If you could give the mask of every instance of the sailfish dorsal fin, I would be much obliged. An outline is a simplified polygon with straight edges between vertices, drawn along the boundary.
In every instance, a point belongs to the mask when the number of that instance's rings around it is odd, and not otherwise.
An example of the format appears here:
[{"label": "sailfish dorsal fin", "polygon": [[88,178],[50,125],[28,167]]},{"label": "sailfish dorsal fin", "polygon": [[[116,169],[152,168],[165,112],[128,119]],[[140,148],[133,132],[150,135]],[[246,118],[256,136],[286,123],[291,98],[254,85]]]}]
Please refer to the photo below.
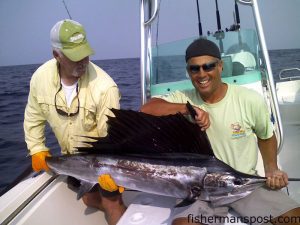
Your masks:
[{"label": "sailfish dorsal fin", "polygon": [[107,151],[110,153],[132,154],[136,153],[140,154],[163,153],[193,153],[205,155],[214,155],[208,138],[205,132],[201,130],[199,126],[187,120],[182,114],[178,113],[174,115],[162,116],[155,116],[131,110],[115,109],[111,109],[115,116],[115,117],[108,116],[108,127],[107,136],[104,138],[100,138],[95,142],[89,143],[93,146],[91,149],[85,148],[79,148],[80,152],[92,150],[102,152]]}]

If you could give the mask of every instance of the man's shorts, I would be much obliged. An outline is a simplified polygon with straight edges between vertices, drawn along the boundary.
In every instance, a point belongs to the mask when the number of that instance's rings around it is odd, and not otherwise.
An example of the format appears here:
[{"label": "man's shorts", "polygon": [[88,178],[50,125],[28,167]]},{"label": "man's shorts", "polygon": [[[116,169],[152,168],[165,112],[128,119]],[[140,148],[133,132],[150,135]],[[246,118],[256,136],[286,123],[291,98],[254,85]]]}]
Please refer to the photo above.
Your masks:
[{"label": "man's shorts", "polygon": [[[229,223],[229,221],[234,222],[242,222],[256,225],[266,223],[271,219],[275,218],[295,208],[300,207],[299,203],[293,200],[287,195],[283,191],[279,190],[275,191],[260,187],[255,190],[249,195],[228,205],[220,207],[213,208],[209,203],[199,200],[191,205],[186,207],[178,208],[174,209],[172,216],[173,216],[173,220],[177,218],[187,218],[189,222],[208,224],[215,225],[221,225],[225,222]],[[236,216],[238,217],[228,216],[229,209],[232,209],[239,214]],[[295,218],[299,221],[300,221],[300,218]],[[290,218],[282,218],[287,220]]]}]

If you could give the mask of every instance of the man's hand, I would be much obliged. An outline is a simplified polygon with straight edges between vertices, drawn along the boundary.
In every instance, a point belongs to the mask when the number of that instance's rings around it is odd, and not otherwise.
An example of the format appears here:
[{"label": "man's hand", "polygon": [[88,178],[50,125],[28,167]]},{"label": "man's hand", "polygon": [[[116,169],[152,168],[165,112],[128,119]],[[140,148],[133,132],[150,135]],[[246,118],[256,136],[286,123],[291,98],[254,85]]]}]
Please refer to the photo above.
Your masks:
[{"label": "man's hand", "polygon": [[278,169],[276,170],[266,172],[266,175],[267,179],[266,183],[268,187],[274,190],[277,190],[287,186],[288,184],[288,176],[285,172]]},{"label": "man's hand", "polygon": [[36,154],[32,155],[32,167],[35,172],[38,172],[42,170],[46,171],[50,170],[49,169],[45,160],[46,157],[50,157],[52,155],[48,152],[50,151],[41,151],[43,152],[34,153]]},{"label": "man's hand", "polygon": [[101,188],[107,191],[111,192],[116,191],[118,190],[120,194],[121,193],[124,192],[124,187],[118,186],[116,184],[112,177],[108,174],[103,174],[98,177],[98,182]]},{"label": "man's hand", "polygon": [[193,107],[195,110],[197,114],[195,117],[195,122],[200,126],[202,131],[203,131],[209,128],[210,125],[209,114],[205,111],[199,108],[195,107]]}]

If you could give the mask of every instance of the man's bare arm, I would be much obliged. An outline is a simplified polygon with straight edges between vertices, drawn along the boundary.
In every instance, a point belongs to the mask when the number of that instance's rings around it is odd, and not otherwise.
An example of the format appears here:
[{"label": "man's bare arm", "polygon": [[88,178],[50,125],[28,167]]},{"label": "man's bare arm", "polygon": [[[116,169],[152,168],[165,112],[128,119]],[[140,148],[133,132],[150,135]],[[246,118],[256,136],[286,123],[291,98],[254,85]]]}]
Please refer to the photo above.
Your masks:
[{"label": "man's bare arm", "polygon": [[177,103],[171,103],[159,98],[152,98],[145,104],[141,107],[140,111],[145,113],[158,116],[165,115],[175,114],[179,112],[183,114],[183,115],[187,115],[188,113],[187,109],[185,104]]},{"label": "man's bare arm", "polygon": [[277,159],[277,140],[275,134],[270,138],[268,139],[262,139],[258,138],[258,144],[260,151],[261,152],[264,165],[265,172],[265,176],[268,177],[267,184],[267,186],[271,188],[272,189],[279,189],[284,187],[287,186],[288,182],[288,177],[286,173],[278,168]]},{"label": "man's bare arm", "polygon": [[[140,111],[149,114],[157,116],[167,115],[179,113],[186,115],[190,114],[185,103],[171,103],[159,98],[152,98],[145,104],[141,107]],[[208,113],[200,108],[194,107],[195,110],[197,115],[194,117],[196,123],[200,126],[203,131],[207,129],[210,125],[210,122]]]}]

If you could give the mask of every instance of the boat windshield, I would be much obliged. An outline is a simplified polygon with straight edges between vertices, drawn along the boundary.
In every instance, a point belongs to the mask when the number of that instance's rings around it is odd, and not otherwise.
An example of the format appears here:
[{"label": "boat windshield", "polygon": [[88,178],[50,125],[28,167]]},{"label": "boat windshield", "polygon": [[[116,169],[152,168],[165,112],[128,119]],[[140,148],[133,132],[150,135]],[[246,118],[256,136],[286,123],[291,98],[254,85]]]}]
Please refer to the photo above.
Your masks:
[{"label": "boat windshield", "polygon": [[[242,29],[237,31],[221,32],[205,37],[218,45],[222,55],[223,67],[222,80],[228,83],[246,84],[261,80],[261,74],[259,64],[259,53],[260,51],[256,32],[252,29]],[[152,61],[150,73],[151,91],[151,96],[165,94],[171,91],[193,88],[186,71],[185,50],[189,44],[199,37],[191,37],[193,38],[184,39],[167,43],[160,44],[152,48]]]}]

